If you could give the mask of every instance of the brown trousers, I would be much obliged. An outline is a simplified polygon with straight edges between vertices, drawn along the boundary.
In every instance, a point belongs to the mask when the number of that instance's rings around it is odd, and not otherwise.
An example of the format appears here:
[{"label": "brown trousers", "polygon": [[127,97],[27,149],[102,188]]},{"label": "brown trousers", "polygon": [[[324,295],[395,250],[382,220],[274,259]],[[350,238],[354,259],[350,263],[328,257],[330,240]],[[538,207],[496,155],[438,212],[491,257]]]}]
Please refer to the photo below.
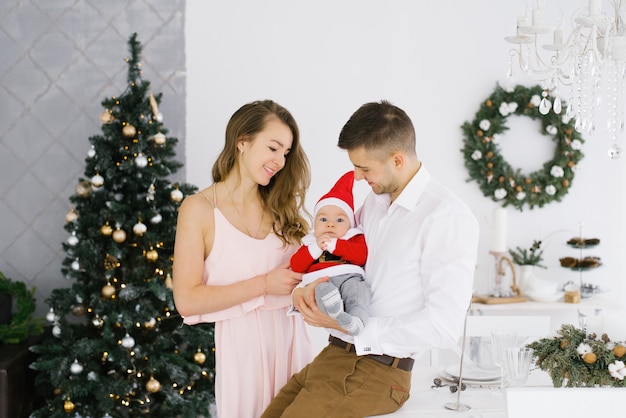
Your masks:
[{"label": "brown trousers", "polygon": [[390,413],[399,409],[409,397],[412,373],[385,365],[365,356],[360,356],[334,345],[328,344],[314,360],[301,371],[293,376],[269,405],[261,418],[362,418],[368,416]]}]

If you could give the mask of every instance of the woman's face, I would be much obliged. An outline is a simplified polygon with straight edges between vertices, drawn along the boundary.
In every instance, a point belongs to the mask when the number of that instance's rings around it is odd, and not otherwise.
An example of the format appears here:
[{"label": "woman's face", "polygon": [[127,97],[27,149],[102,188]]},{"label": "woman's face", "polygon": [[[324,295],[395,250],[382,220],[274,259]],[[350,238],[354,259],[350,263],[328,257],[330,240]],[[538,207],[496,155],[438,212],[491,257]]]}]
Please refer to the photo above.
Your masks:
[{"label": "woman's face", "polygon": [[268,184],[273,176],[285,166],[286,157],[291,149],[293,141],[293,136],[289,127],[278,118],[272,117],[267,121],[264,129],[257,134],[253,139],[248,141],[241,140],[237,146],[242,154],[240,161],[242,169],[249,176],[257,183],[264,186]]}]

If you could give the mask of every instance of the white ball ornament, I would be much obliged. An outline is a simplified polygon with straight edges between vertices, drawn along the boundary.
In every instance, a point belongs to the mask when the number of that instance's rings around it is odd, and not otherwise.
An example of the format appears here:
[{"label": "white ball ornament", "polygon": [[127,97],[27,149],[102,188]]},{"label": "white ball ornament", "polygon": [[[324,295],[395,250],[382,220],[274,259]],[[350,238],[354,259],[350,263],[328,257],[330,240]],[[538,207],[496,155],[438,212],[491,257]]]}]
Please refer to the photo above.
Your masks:
[{"label": "white ball ornament", "polygon": [[121,344],[123,347],[128,348],[133,348],[135,345],[135,341],[133,337],[128,334],[127,333],[123,339],[122,338]]},{"label": "white ball ornament", "polygon": [[138,236],[142,236],[146,233],[147,229],[147,226],[140,221],[138,223],[134,225],[133,230],[134,234]]},{"label": "white ball ornament", "polygon": [[88,158],[92,158],[95,157],[96,153],[96,151],[94,147],[93,146],[88,150],[87,154]]},{"label": "white ball ornament", "polygon": [[54,325],[52,329],[52,335],[58,338],[62,335],[61,329],[59,325]]},{"label": "white ball ornament", "polygon": [[182,201],[183,197],[183,193],[178,189],[176,189],[171,191],[170,196],[172,201],[177,203]]},{"label": "white ball ornament", "polygon": [[74,231],[71,236],[67,239],[67,243],[71,246],[74,246],[78,244],[79,240]]},{"label": "white ball ornament", "polygon": [[83,366],[76,360],[74,360],[70,367],[70,370],[72,374],[80,374],[83,370]]},{"label": "white ball ornament", "polygon": [[159,224],[162,220],[162,215],[159,213],[155,214],[150,220],[151,223],[154,224]]},{"label": "white ball ornament", "polygon": [[78,260],[74,260],[71,264],[71,266],[72,270],[77,271],[81,270],[80,269],[80,264]]},{"label": "white ball ornament", "polygon": [[144,168],[148,165],[148,161],[146,157],[143,153],[142,153],[138,155],[135,160],[135,165],[140,168]]},{"label": "white ball ornament", "polygon": [[51,323],[55,322],[58,318],[56,314],[54,312],[53,308],[50,308],[50,310],[46,315],[46,320]]},{"label": "white ball ornament", "polygon": [[94,190],[99,190],[104,184],[104,179],[101,175],[97,174],[91,178],[91,183],[93,191]]}]

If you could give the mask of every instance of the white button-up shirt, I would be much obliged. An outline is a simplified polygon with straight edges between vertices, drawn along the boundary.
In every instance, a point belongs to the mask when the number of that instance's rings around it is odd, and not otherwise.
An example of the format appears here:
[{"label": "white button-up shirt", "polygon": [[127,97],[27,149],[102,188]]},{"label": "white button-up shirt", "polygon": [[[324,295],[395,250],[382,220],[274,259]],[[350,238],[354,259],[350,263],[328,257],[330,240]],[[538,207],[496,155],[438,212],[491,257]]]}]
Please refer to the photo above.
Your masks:
[{"label": "white button-up shirt", "polygon": [[372,291],[370,317],[362,333],[353,337],[331,329],[331,334],[355,345],[357,354],[385,354],[397,357],[417,357],[426,350],[432,348],[448,348],[457,342],[462,333],[465,314],[471,301],[479,235],[478,222],[467,206],[447,189],[431,177],[424,165],[391,205],[390,196],[370,193],[357,213],[357,223],[364,231],[368,247],[368,259],[365,266],[365,279]]}]

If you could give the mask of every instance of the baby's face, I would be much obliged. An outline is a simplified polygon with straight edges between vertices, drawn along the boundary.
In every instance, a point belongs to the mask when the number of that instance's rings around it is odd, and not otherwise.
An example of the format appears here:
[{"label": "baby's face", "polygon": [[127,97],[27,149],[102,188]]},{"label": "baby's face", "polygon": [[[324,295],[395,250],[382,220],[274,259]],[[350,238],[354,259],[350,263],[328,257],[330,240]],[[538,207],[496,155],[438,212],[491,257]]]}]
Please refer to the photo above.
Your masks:
[{"label": "baby's face", "polygon": [[347,233],[350,228],[350,221],[345,211],[338,206],[332,205],[326,205],[319,209],[314,220],[314,234],[316,238],[325,233],[329,233],[332,237],[337,238],[341,237]]}]

